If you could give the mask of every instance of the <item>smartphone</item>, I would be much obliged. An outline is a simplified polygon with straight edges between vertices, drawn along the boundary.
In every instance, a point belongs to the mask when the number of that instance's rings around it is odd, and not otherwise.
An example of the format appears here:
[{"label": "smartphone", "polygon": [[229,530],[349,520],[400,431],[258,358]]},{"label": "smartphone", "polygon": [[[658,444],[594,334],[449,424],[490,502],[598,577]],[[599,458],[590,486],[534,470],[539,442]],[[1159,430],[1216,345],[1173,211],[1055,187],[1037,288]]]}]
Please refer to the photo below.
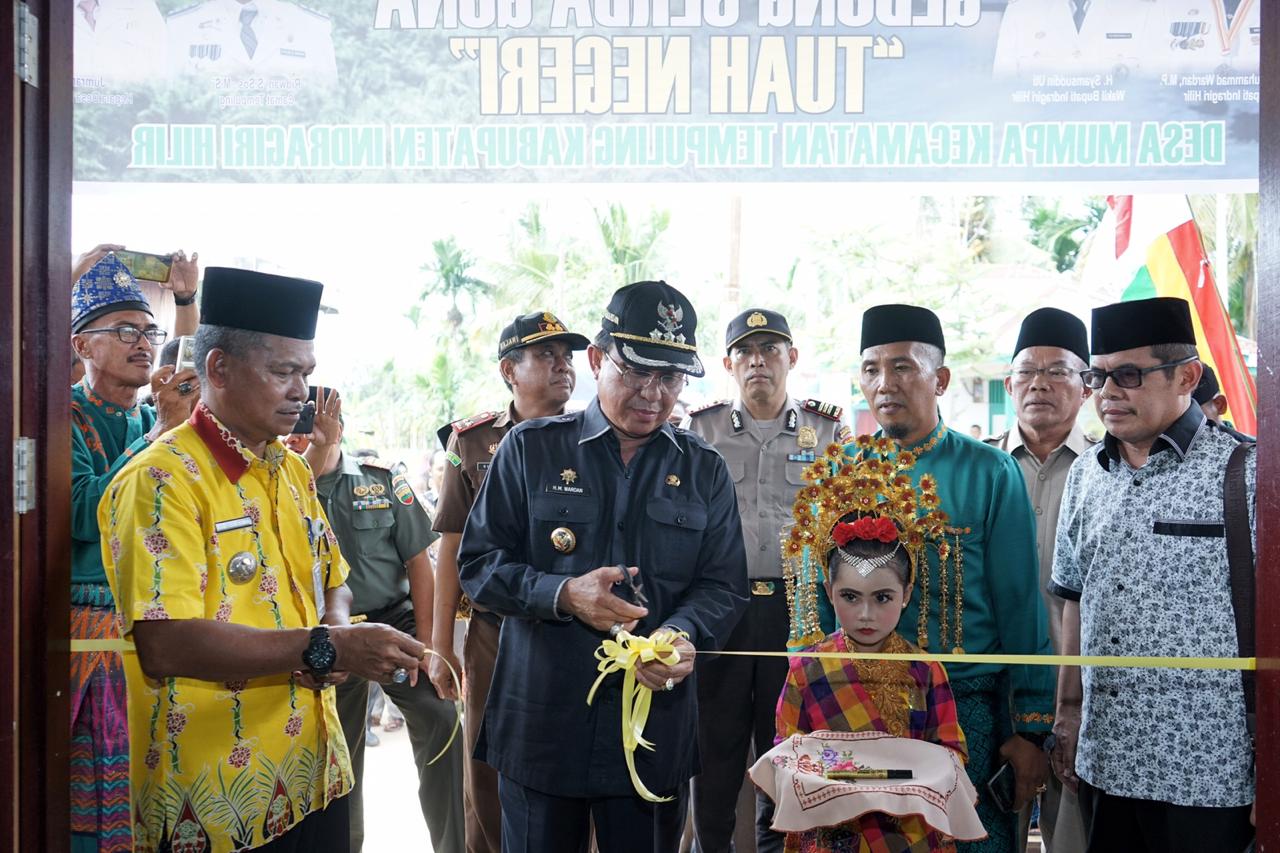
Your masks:
[{"label": "smartphone", "polygon": [[119,250],[114,253],[119,260],[128,268],[135,278],[158,282],[164,282],[169,280],[172,263],[172,255],[162,255],[123,250]]},{"label": "smartphone", "polygon": [[994,803],[999,810],[1006,813],[1014,811],[1015,793],[1015,775],[1011,764],[1007,762],[1000,766],[988,781],[986,785]]},{"label": "smartphone", "polygon": [[175,372],[187,370],[195,370],[195,343],[194,336],[181,336],[178,340],[178,349],[177,358],[175,366]]}]

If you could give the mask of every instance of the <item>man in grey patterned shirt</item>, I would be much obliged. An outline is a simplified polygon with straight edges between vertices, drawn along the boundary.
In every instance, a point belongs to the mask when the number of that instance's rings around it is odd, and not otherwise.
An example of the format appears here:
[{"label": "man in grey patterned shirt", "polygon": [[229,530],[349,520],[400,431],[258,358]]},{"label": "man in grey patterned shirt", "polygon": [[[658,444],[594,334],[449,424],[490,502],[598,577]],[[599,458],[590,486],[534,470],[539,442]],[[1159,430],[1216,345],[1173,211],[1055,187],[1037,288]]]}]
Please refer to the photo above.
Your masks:
[{"label": "man in grey patterned shirt", "polygon": [[[1182,299],[1159,298],[1108,305],[1092,312],[1092,368],[1083,374],[1107,432],[1102,445],[1078,458],[1069,474],[1059,520],[1050,590],[1064,599],[1063,650],[1064,654],[1233,658],[1238,652],[1224,524],[1223,485],[1226,462],[1239,441],[1206,419],[1191,397],[1202,373],[1188,304]],[[1252,837],[1250,810],[1254,797],[1253,757],[1240,674],[1232,671],[1088,667],[1060,669],[1052,762],[1063,783],[1078,789],[1090,853],[1109,851],[1164,853],[1243,850]],[[1256,454],[1251,445],[1245,466],[1250,525],[1254,518]]]}]

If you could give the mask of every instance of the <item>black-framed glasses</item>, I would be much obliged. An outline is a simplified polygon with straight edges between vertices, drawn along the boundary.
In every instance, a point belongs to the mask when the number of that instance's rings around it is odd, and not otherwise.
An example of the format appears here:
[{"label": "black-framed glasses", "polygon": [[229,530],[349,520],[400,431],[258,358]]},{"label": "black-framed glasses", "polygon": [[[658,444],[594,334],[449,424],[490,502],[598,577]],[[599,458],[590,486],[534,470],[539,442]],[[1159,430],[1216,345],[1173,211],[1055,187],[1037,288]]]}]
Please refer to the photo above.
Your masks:
[{"label": "black-framed glasses", "polygon": [[1027,367],[1013,368],[1008,374],[1015,383],[1028,384],[1043,375],[1052,383],[1066,383],[1078,377],[1081,373],[1066,366],[1053,366],[1042,368]]},{"label": "black-framed glasses", "polygon": [[1109,376],[1119,388],[1131,389],[1140,387],[1146,374],[1182,365],[1196,360],[1199,356],[1190,356],[1186,358],[1143,368],[1131,366],[1123,366],[1110,371],[1093,368],[1087,369],[1079,373],[1085,385],[1093,389],[1102,389]]},{"label": "black-framed glasses", "polygon": [[650,387],[656,380],[662,392],[669,394],[678,393],[684,386],[687,377],[682,372],[658,372],[631,368],[618,363],[613,357],[606,352],[605,356],[619,373],[625,386],[634,391],[642,391]]},{"label": "black-framed glasses", "polygon": [[105,333],[115,333],[121,342],[128,344],[135,344],[144,336],[153,345],[160,345],[168,338],[168,332],[161,328],[153,326],[145,329],[140,329],[131,325],[121,325],[123,326],[81,330],[78,334]]}]

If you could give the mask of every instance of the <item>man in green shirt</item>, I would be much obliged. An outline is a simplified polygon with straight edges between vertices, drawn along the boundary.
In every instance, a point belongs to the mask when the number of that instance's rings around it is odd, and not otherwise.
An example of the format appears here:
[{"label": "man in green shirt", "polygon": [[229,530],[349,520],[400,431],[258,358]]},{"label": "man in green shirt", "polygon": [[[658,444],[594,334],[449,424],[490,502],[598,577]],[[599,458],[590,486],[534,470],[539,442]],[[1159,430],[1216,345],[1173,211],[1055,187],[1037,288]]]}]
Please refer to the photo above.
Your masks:
[{"label": "man in green shirt", "polygon": [[[151,373],[156,348],[168,334],[154,323],[151,309],[132,274],[113,254],[107,253],[77,281],[72,292],[72,346],[85,368],[85,377],[72,388],[72,512],[71,639],[76,640],[119,639],[119,624],[103,567],[97,511],[100,500],[116,473],[137,453],[188,417],[199,395],[195,371],[176,372],[171,366]],[[129,804],[129,758],[124,671],[118,652],[96,651],[71,653],[71,808],[72,850],[80,853],[132,850]],[[151,385],[157,407],[137,403],[139,389]]]},{"label": "man in green shirt", "polygon": [[[336,391],[321,389],[318,395],[315,424],[307,442],[289,442],[296,449],[307,443],[305,454],[315,473],[318,496],[351,569],[347,584],[352,594],[351,617],[386,624],[429,642],[432,632],[433,568],[426,549],[439,537],[409,484],[406,466],[345,454],[341,449],[341,404]],[[458,714],[453,702],[440,698],[426,676],[411,685],[407,680],[382,684],[383,689],[404,713],[419,778],[419,801],[435,853],[463,853],[464,824],[461,788],[464,753],[460,736],[451,740]],[[351,851],[360,852],[364,839],[362,784],[369,682],[353,675],[337,688],[337,705],[355,779],[350,806]]]},{"label": "man in green shirt", "polygon": [[[946,428],[937,406],[950,381],[950,369],[944,366],[945,342],[939,318],[926,308],[908,305],[881,305],[868,309],[863,316],[859,386],[883,433],[919,459],[910,474],[914,481],[929,473],[937,479],[940,507],[950,518],[945,559],[929,548],[927,564],[917,566],[916,589],[899,624],[904,635],[926,651],[936,653],[1049,654],[1050,648],[1045,608],[1038,588],[1035,520],[1019,467],[1010,456],[963,433]],[[967,771],[980,792],[1003,761],[1011,764],[1016,778],[1015,809],[1023,806],[1045,785],[1049,766],[1041,748],[1053,721],[1054,686],[1050,668],[948,662],[947,667],[970,752]],[[998,810],[985,795],[978,804],[979,815],[990,836],[985,841],[957,845],[965,853],[1012,853],[1016,844],[1015,814]]]}]

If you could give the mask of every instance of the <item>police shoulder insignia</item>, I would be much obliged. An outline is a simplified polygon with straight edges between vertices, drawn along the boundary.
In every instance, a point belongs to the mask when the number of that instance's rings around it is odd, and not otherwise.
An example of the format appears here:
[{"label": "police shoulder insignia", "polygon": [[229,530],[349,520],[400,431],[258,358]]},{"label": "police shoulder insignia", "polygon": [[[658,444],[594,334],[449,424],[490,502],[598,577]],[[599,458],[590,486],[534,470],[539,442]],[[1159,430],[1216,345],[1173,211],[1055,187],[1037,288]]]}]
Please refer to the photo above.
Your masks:
[{"label": "police shoulder insignia", "polygon": [[408,506],[413,505],[415,501],[414,492],[408,480],[408,470],[404,463],[398,463],[390,469],[392,476],[391,487],[398,501],[402,504]]},{"label": "police shoulder insignia", "polygon": [[694,416],[723,407],[731,403],[729,399],[722,399],[700,405],[689,410],[689,416]]},{"label": "police shoulder insignia", "polygon": [[803,402],[802,407],[805,410],[813,413],[830,420],[837,421],[841,419],[843,412],[842,408],[833,404],[813,399],[808,399]]},{"label": "police shoulder insignia", "polygon": [[497,418],[501,413],[497,411],[489,411],[456,421],[451,425],[454,432],[459,435],[478,426],[491,422]]},{"label": "police shoulder insignia", "polygon": [[364,467],[368,467],[383,470],[391,470],[396,466],[392,463],[384,461],[375,457],[366,457],[359,458],[358,464]]}]

